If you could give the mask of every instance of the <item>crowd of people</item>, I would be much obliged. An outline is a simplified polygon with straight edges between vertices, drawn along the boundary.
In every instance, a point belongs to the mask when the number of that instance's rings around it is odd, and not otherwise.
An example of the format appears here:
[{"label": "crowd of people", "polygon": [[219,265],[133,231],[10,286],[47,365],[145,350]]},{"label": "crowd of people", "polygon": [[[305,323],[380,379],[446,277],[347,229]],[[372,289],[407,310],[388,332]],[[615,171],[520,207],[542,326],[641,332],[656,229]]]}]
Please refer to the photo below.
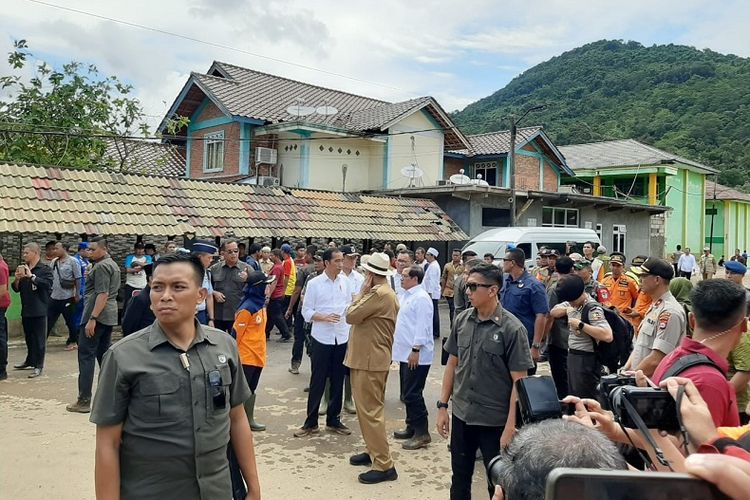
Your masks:
[{"label": "crowd of people", "polygon": [[[290,373],[300,375],[306,350],[311,362],[306,416],[293,435],[302,439],[320,433],[319,416],[325,415],[325,431],[347,437],[353,432],[342,422],[341,411],[355,414],[367,449],[348,458],[351,465],[369,468],[357,477],[362,484],[374,484],[398,479],[385,425],[385,391],[391,363],[398,363],[399,394],[405,408],[404,426],[391,435],[407,451],[420,450],[432,442],[424,389],[437,349],[444,367],[436,415],[436,433],[451,442],[451,499],[469,499],[477,457],[488,467],[495,456],[507,462],[498,487],[487,485],[493,498],[539,498],[552,465],[620,469],[640,463],[610,443],[629,443],[651,452],[636,431],[615,425],[612,413],[603,409],[599,383],[604,374],[630,373],[639,384],[660,385],[675,396],[690,437],[683,451],[660,434],[657,460],[667,455],[669,469],[690,471],[713,481],[706,460],[684,452],[723,454],[733,460],[748,460],[750,341],[746,335],[750,292],[741,285],[747,270],[741,256],[723,263],[727,278],[713,279],[719,265],[708,248],[697,261],[687,248],[671,261],[645,256],[628,257],[590,242],[560,251],[542,247],[531,270],[523,250],[509,245],[501,258],[454,249],[441,269],[438,249],[387,245],[362,256],[353,245],[295,246],[285,242],[275,249],[255,243],[194,241],[188,251],[173,244],[157,256],[155,247],[138,242],[121,267],[110,257],[105,237],[80,243],[76,255],[61,241],[46,246],[44,257],[37,243],[26,244],[11,287],[20,294],[27,357],[13,368],[30,371],[31,379],[42,375],[47,335],[61,314],[69,333],[66,350],[78,350],[78,398],[67,411],[89,414],[97,425],[96,486],[99,499],[119,490],[122,498],[201,497],[259,498],[261,493],[251,433],[266,430],[255,418],[256,395],[272,333],[291,345]],[[541,361],[547,361],[558,397],[576,409],[561,422],[528,425],[517,433],[518,381],[535,373]],[[0,312],[7,310],[9,271],[0,257]],[[580,457],[544,446],[552,434],[582,452]],[[118,296],[122,296],[122,340],[111,346],[113,327],[119,323]],[[99,389],[91,402],[95,362],[100,363]],[[440,302],[447,303],[449,323],[441,331]],[[7,330],[0,354],[7,361]],[[586,442],[598,450],[586,456]],[[543,466],[533,458],[546,455]]]}]

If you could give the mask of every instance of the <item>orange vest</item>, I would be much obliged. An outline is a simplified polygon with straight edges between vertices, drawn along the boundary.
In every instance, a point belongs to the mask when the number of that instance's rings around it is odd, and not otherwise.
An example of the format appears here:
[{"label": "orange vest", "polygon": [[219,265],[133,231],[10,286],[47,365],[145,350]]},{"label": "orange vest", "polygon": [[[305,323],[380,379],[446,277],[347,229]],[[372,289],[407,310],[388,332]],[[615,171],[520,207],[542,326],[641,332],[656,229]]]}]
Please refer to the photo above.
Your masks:
[{"label": "orange vest", "polygon": [[264,308],[254,314],[244,309],[237,313],[234,321],[233,328],[236,333],[236,337],[240,358],[241,364],[259,367],[264,367],[266,360],[266,340],[265,331],[267,320],[266,309]]}]

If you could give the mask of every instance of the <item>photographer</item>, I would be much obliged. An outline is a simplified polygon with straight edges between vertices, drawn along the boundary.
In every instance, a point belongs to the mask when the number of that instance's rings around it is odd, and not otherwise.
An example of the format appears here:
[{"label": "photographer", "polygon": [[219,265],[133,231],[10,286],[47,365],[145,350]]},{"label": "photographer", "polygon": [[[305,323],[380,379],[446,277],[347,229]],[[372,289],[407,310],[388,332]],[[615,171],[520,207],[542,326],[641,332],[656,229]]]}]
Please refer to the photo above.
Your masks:
[{"label": "photographer", "polygon": [[544,500],[547,478],[552,470],[559,467],[582,468],[592,468],[606,470],[627,470],[627,464],[613,444],[602,435],[583,426],[557,419],[551,419],[523,427],[497,461],[491,467],[488,475],[497,485],[493,500]]},{"label": "photographer", "polygon": [[561,278],[555,289],[557,298],[562,301],[551,310],[550,315],[554,318],[561,318],[567,316],[567,322],[569,331],[568,342],[568,359],[567,363],[569,392],[579,397],[595,398],[601,370],[601,366],[597,359],[595,351],[596,342],[611,342],[613,338],[612,330],[605,318],[602,306],[585,292],[585,285],[582,279],[576,275],[566,275]]},{"label": "photographer", "polygon": [[[692,295],[693,311],[688,317],[694,333],[692,338],[684,338],[678,347],[661,361],[653,375],[653,381],[658,384],[662,379],[677,375],[692,380],[706,403],[717,426],[736,426],[740,424],[735,391],[726,378],[729,367],[727,360],[728,355],[738,344],[742,335],[747,331],[747,326],[745,290],[740,286],[727,280],[712,279],[702,281],[695,287]],[[689,365],[685,365],[686,359],[698,359],[702,361]],[[687,368],[680,369],[680,363]]]}]

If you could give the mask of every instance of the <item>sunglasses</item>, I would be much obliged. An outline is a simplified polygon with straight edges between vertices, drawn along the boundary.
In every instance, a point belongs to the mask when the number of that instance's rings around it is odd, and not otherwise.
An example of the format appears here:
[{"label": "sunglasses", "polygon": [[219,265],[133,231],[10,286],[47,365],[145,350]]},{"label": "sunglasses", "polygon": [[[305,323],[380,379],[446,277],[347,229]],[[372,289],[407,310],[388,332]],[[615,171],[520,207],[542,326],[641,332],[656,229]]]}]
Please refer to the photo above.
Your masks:
[{"label": "sunglasses", "polygon": [[476,292],[477,288],[479,287],[486,288],[490,288],[497,285],[490,284],[478,283],[467,283],[466,286],[467,289],[472,292]]}]

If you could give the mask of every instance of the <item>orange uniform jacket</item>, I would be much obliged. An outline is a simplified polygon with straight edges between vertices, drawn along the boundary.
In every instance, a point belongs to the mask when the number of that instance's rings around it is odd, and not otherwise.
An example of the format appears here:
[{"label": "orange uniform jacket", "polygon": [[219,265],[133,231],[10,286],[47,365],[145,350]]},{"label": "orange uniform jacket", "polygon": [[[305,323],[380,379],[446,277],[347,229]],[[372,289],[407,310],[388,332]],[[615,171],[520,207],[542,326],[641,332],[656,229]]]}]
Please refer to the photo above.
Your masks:
[{"label": "orange uniform jacket", "polygon": [[609,303],[619,311],[621,311],[626,308],[631,308],[638,297],[638,286],[632,278],[624,274],[620,276],[617,280],[611,274],[606,276],[601,283],[608,288],[610,294]]},{"label": "orange uniform jacket", "polygon": [[240,358],[241,364],[259,367],[264,367],[266,360],[266,340],[265,331],[267,320],[266,309],[264,308],[254,314],[244,309],[238,312],[234,320],[233,328],[236,333],[236,337]]}]

